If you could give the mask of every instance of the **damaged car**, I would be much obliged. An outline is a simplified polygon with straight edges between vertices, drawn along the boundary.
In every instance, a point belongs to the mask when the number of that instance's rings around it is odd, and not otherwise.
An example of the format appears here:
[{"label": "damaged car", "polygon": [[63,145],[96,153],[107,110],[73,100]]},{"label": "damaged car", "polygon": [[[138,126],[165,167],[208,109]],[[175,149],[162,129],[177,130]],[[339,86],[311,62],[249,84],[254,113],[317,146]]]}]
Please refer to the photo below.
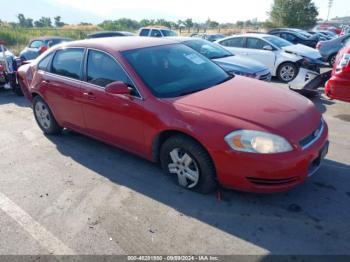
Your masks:
[{"label": "damaged car", "polygon": [[16,71],[19,66],[20,66],[21,62],[19,58],[15,57],[15,55],[5,47],[5,42],[1,40],[0,41],[0,88],[6,88],[10,89],[10,88],[18,95],[23,95],[22,91],[17,82]]}]

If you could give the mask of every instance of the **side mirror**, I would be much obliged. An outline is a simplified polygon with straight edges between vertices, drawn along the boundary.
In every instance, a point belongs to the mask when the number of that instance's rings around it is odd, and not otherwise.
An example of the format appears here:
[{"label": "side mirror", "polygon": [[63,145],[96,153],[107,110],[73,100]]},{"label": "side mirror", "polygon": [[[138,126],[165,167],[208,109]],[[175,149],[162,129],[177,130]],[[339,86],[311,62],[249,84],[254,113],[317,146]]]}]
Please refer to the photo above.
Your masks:
[{"label": "side mirror", "polygon": [[263,50],[270,51],[274,50],[273,49],[270,45],[265,45],[264,47],[263,45]]},{"label": "side mirror", "polygon": [[112,95],[125,95],[130,94],[130,90],[127,84],[121,81],[115,81],[117,82],[113,82],[107,85],[105,89],[105,92]]}]

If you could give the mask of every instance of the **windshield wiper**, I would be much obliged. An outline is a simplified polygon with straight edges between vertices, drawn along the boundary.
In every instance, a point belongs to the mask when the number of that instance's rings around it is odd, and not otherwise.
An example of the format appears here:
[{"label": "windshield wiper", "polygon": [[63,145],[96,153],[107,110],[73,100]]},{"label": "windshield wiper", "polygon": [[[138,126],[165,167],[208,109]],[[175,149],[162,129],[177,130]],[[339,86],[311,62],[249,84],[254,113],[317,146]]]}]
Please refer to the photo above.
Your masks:
[{"label": "windshield wiper", "polygon": [[234,56],[232,55],[227,54],[227,55],[220,56],[216,56],[209,58],[212,59],[217,59],[229,57]]},{"label": "windshield wiper", "polygon": [[203,90],[205,89],[196,89],[194,90],[186,91],[179,94],[178,96],[182,96],[192,94]]}]

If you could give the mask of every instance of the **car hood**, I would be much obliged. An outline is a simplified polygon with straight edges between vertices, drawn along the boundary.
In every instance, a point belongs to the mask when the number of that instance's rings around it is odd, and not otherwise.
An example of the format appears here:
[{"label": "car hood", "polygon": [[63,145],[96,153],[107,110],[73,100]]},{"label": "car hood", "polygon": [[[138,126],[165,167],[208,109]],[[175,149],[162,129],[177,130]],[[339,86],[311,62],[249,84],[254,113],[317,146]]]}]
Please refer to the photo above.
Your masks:
[{"label": "car hood", "polygon": [[213,59],[213,61],[222,67],[227,71],[237,71],[245,73],[254,74],[268,69],[266,66],[257,61],[242,56],[236,55],[234,56],[225,57],[223,58]]},{"label": "car hood", "polygon": [[314,59],[320,59],[321,57],[321,56],[318,50],[315,49],[301,44],[295,44],[297,45],[292,45],[284,47],[282,47],[283,50],[288,53],[292,53],[297,55]]},{"label": "car hood", "polygon": [[[238,129],[253,128],[277,134],[285,137],[289,139],[293,142],[298,142],[303,138],[312,133],[320,124],[321,114],[311,101],[296,93],[280,87],[276,87],[264,82],[239,76],[237,76],[231,80],[217,86],[192,94],[174,99],[173,102],[176,108],[185,107],[184,112],[189,108],[194,109],[204,113],[205,117],[209,117],[218,121],[229,118],[233,129]],[[241,126],[235,126],[238,122]]]}]

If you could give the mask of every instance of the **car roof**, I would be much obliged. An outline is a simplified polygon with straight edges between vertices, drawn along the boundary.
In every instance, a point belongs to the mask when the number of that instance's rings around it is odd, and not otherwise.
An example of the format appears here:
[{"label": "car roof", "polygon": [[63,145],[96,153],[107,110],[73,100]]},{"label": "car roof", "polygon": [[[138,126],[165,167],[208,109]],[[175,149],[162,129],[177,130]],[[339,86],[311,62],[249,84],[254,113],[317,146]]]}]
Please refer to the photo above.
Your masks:
[{"label": "car roof", "polygon": [[193,40],[205,40],[201,38],[192,37],[178,36],[172,36],[170,37],[165,37],[166,39],[170,39],[176,41],[181,42]]},{"label": "car roof", "polygon": [[148,37],[132,36],[128,37],[124,37],[96,38],[76,41],[65,43],[63,47],[76,47],[91,48],[111,50],[120,52],[121,51],[131,50],[136,49],[163,45],[179,43],[169,39]]},{"label": "car roof", "polygon": [[225,39],[236,37],[249,37],[247,36],[252,37],[261,38],[269,36],[270,37],[271,35],[270,34],[258,33],[246,33],[244,34],[237,34],[221,39],[218,41]]},{"label": "car roof", "polygon": [[72,39],[67,37],[53,36],[43,36],[45,37],[41,37],[33,38],[29,41],[31,42],[37,40],[43,40],[41,41],[50,40],[59,39],[68,40],[72,40]]}]

